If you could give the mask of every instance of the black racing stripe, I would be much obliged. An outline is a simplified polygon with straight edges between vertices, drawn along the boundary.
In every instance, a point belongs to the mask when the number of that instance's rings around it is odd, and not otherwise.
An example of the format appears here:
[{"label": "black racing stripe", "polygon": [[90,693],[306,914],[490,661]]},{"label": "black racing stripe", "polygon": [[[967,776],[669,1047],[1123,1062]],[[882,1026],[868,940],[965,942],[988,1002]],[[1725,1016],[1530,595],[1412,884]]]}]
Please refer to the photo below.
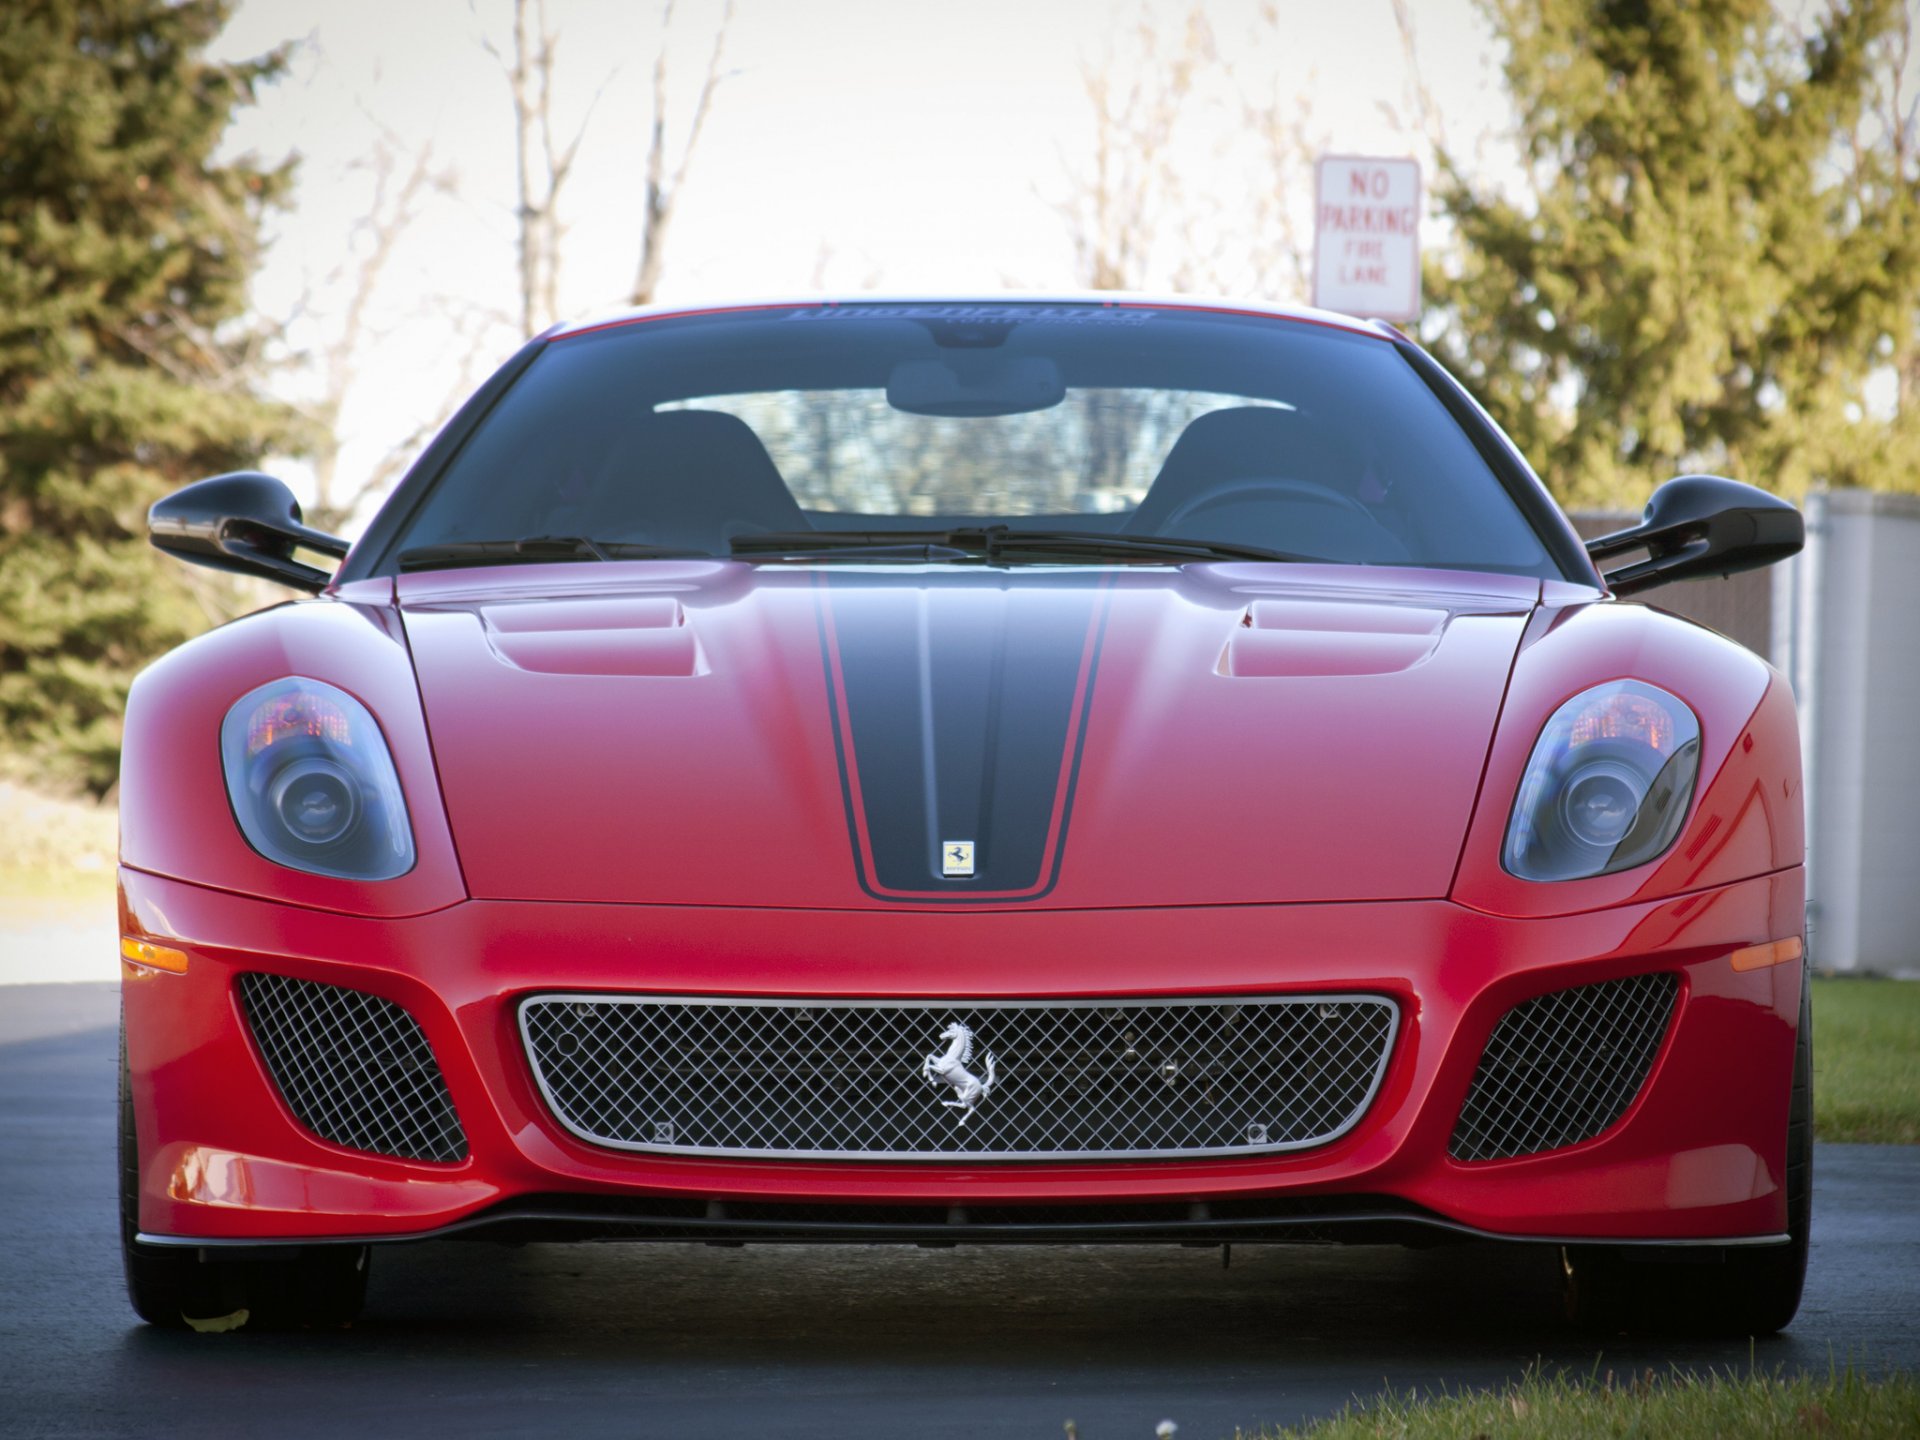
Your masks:
[{"label": "black racing stripe", "polygon": [[835,646],[829,635],[824,578],[817,577],[815,596],[816,622],[819,638],[829,719],[840,783],[844,814],[855,872],[864,891],[873,894],[866,871],[857,830],[852,790],[849,780],[849,764],[843,739],[836,667],[834,662]]},{"label": "black racing stripe", "polygon": [[[1077,771],[1089,691],[1075,706],[1090,630],[1105,593],[1077,576],[1053,583],[988,571],[947,576],[833,576],[825,588],[851,740],[840,757],[850,821],[855,800],[847,771],[855,770],[874,872],[861,880],[879,897],[967,901],[1049,889],[1058,872],[1066,819],[1049,847],[1063,765]],[[973,841],[976,873],[968,879],[944,875],[940,847],[951,841]]]}]

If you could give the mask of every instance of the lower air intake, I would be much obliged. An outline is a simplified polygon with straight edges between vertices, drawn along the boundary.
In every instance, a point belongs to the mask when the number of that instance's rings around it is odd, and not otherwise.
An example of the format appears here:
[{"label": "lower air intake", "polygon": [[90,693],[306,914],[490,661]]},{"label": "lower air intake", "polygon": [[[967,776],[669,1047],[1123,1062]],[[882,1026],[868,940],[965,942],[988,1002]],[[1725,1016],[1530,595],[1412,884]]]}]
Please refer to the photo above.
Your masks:
[{"label": "lower air intake", "polygon": [[306,1127],[325,1140],[357,1150],[407,1159],[452,1162],[466,1158],[468,1146],[439,1067],[417,1021],[400,1006],[376,996],[346,987],[253,972],[238,978],[244,1011],[266,1065],[288,1106]]},{"label": "lower air intake", "polygon": [[1501,1018],[1486,1046],[1448,1149],[1453,1158],[1464,1161],[1503,1159],[1561,1148],[1598,1136],[1620,1119],[1642,1088],[1668,1028],[1678,989],[1678,976],[1664,972],[1564,989],[1516,1005]]}]

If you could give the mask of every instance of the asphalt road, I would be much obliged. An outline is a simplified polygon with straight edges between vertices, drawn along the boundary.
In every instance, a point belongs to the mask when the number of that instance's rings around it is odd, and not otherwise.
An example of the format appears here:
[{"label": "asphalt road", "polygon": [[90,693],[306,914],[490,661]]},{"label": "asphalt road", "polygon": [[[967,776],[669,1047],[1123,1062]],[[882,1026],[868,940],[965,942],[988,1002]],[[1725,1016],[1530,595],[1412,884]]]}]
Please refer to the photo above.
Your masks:
[{"label": "asphalt road", "polygon": [[138,1325],[124,1303],[114,1239],[112,1153],[116,994],[109,984],[0,987],[0,1435],[461,1435],[849,1437],[1060,1437],[1069,1418],[1084,1440],[1150,1437],[1158,1420],[1177,1420],[1182,1440],[1211,1440],[1260,1423],[1296,1423],[1382,1391],[1497,1384],[1535,1365],[1636,1373],[1649,1366],[1812,1369],[1848,1362],[1874,1372],[1920,1368],[1920,1149],[1821,1146],[1811,1280],[1802,1314],[1787,1334],[1755,1345],[1622,1345],[1605,1353],[1559,1324],[1548,1257],[1535,1249],[1480,1244],[1425,1251],[1240,1247],[1223,1273],[1217,1251],[1064,1248],[993,1250],[422,1245],[377,1252],[368,1315],[349,1332],[282,1336],[165,1334]]}]

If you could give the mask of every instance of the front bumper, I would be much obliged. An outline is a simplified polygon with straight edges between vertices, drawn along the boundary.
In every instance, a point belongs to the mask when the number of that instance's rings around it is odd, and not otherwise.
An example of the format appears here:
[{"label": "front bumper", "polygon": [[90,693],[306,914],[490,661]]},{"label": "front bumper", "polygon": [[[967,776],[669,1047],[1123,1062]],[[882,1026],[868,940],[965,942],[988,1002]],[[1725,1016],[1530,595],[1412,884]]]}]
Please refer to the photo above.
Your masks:
[{"label": "front bumper", "polygon": [[[1451,1228],[1518,1238],[1725,1242],[1773,1238],[1785,1230],[1785,1135],[1801,977],[1798,962],[1736,972],[1731,951],[1800,934],[1804,875],[1798,868],[1673,900],[1546,919],[1494,918],[1443,901],[1080,911],[807,911],[469,901],[417,918],[368,920],[294,908],[122,870],[122,930],[188,952],[184,975],[128,966],[124,987],[130,1074],[140,1153],[140,1231],[157,1241],[270,1243],[322,1238],[400,1238],[467,1229],[486,1219],[572,1211],[582,1216],[765,1213],[780,1205],[840,1208],[816,1238],[884,1238],[858,1216],[1052,1207],[1062,1216],[1181,1213],[1213,1227],[1149,1226],[1113,1238],[1217,1237],[1219,1215],[1416,1214]],[[536,1088],[515,1021],[519,999],[549,990],[817,997],[1016,998],[1278,994],[1331,990],[1385,994],[1400,1005],[1400,1027],[1378,1095],[1353,1130],[1314,1150],[1217,1159],[990,1163],[751,1160],[619,1152],[582,1143],[561,1127]],[[441,1067],[471,1148],[453,1165],[393,1160],[326,1143],[299,1125],[264,1072],[236,1000],[234,976],[252,969],[351,987],[394,1001],[418,1019]],[[1621,1121],[1595,1140],[1545,1154],[1465,1165],[1448,1157],[1448,1142],[1487,1037],[1511,1006],[1554,989],[1662,969],[1682,977],[1675,1020],[1643,1090]]]}]

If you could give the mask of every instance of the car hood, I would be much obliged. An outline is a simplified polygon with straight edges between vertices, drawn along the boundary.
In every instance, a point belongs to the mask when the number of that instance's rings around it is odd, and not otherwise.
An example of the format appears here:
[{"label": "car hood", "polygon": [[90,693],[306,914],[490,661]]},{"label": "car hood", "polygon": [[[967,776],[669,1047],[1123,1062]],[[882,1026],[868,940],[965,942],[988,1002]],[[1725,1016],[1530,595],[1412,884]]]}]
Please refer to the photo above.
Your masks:
[{"label": "car hood", "polygon": [[397,585],[447,812],[469,893],[499,899],[843,908],[1083,907],[1422,898],[1448,893],[1515,653],[1538,581],[1415,570],[1215,565],[1141,569],[650,562],[408,574]]}]

